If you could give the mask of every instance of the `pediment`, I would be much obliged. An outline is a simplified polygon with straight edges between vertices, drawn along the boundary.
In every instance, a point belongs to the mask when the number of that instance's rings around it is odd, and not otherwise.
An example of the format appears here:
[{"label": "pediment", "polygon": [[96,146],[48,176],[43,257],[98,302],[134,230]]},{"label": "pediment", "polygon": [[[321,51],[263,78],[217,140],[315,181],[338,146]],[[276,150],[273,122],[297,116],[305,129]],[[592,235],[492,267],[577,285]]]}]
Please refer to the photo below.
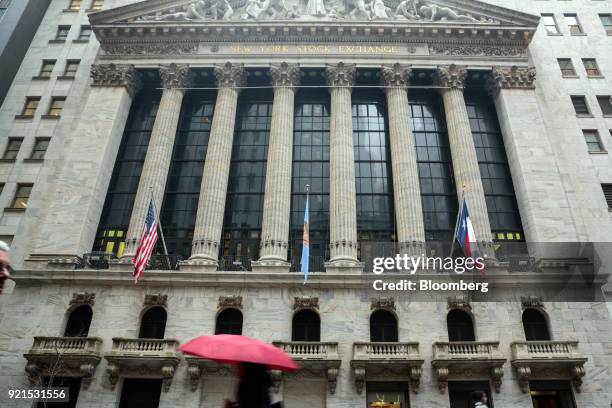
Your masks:
[{"label": "pediment", "polygon": [[535,30],[540,17],[474,0],[280,0],[147,0],[116,8],[90,14],[90,20],[93,26],[120,25],[156,25],[163,24],[186,25],[227,24],[236,25],[258,23],[289,22],[300,23],[304,22],[337,24],[371,23],[376,25],[395,24],[439,26],[486,26],[529,29]]}]

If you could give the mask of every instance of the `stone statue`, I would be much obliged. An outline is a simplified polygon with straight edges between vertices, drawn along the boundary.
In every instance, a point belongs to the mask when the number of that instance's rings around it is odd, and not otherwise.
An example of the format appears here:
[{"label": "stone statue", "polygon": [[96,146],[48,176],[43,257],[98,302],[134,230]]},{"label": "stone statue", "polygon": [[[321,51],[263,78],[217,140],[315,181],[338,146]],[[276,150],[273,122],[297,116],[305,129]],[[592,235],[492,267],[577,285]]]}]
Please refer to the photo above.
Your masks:
[{"label": "stone statue", "polygon": [[147,16],[141,17],[141,20],[150,21],[183,21],[204,20],[208,18],[216,20],[220,18],[223,19],[230,19],[233,15],[233,9],[227,0],[198,0],[187,6],[185,11],[164,14],[153,16]]},{"label": "stone statue", "polygon": [[323,17],[327,16],[327,11],[325,7],[324,0],[308,0],[306,7],[305,13],[310,16]]},{"label": "stone statue", "polygon": [[384,4],[383,0],[372,0],[371,4],[370,2],[369,8],[370,8],[372,13],[372,17],[375,19],[388,19],[389,17],[388,12],[391,10]]},{"label": "stone statue", "polygon": [[422,18],[421,17],[418,12],[417,7],[417,0],[402,0],[398,5],[395,11],[395,17],[399,19],[417,20]]},{"label": "stone statue", "polygon": [[257,19],[265,12],[266,12],[270,4],[270,0],[247,0],[246,6],[243,14],[241,18],[245,20],[250,18]]},{"label": "stone statue", "polygon": [[348,0],[347,10],[351,10],[348,13],[348,17],[354,19],[363,18],[368,20],[372,19],[371,15],[367,8],[364,0]]},{"label": "stone statue", "polygon": [[423,5],[418,9],[418,13],[422,18],[427,19],[431,21],[458,21],[479,22],[479,20],[469,15],[462,15],[451,9],[447,7],[439,6],[435,4],[429,5]]}]

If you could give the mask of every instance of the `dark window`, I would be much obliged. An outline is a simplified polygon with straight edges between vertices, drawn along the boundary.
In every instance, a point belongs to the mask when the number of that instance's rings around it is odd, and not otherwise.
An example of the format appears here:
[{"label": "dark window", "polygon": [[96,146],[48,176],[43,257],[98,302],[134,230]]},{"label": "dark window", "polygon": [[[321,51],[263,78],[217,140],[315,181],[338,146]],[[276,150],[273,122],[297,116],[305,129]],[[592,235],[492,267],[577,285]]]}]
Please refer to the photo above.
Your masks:
[{"label": "dark window", "polygon": [[48,148],[49,142],[50,144],[50,139],[48,138],[36,138],[34,146],[31,155],[30,159],[38,160],[42,160],[44,157]]},{"label": "dark window", "polygon": [[572,392],[572,388],[569,381],[529,381],[529,387],[533,405],[534,408],[576,408],[576,406]]},{"label": "dark window", "polygon": [[588,77],[597,77],[601,76],[601,75],[596,59],[588,58],[590,59],[583,58],[582,60]]},{"label": "dark window", "polygon": [[574,109],[577,115],[590,115],[589,109],[586,100],[585,96],[579,95],[573,95],[571,96],[570,96]]},{"label": "dark window", "polygon": [[139,338],[152,339],[164,339],[167,316],[165,309],[161,307],[152,307],[145,312],[142,317],[139,334]]},{"label": "dark window", "polygon": [[309,227],[310,239],[310,250],[309,271],[323,271],[323,259],[327,259],[329,255],[329,187],[330,123],[329,94],[325,89],[320,90],[300,90],[296,95],[294,118],[294,131],[292,185],[291,221],[290,242],[290,255],[295,267],[299,270],[303,239],[304,214],[306,198],[306,185],[310,185],[309,201],[310,223]]},{"label": "dark window", "polygon": [[608,35],[612,35],[612,14],[599,14],[600,19],[605,30]]},{"label": "dark window", "polygon": [[201,185],[203,170],[207,149],[214,106],[215,95],[211,93],[194,92],[189,94],[185,97],[170,166],[163,204],[161,208],[161,218],[168,252],[186,258],[190,255]]},{"label": "dark window", "polygon": [[81,4],[82,4],[82,0],[70,0],[69,6],[68,9],[71,10],[76,10],[76,11],[80,10]]},{"label": "dark window", "polygon": [[78,40],[83,41],[88,41],[91,35],[92,30],[90,25],[82,25],[80,29],[79,36]]},{"label": "dark window", "polygon": [[450,408],[474,408],[477,401],[477,391],[486,393],[488,401],[487,406],[490,408],[494,407],[490,390],[489,383],[484,381],[448,381],[448,392],[450,404]]},{"label": "dark window", "polygon": [[4,154],[3,157],[4,160],[15,160],[21,147],[23,140],[23,138],[9,138],[7,146]]},{"label": "dark window", "polygon": [[42,64],[41,69],[39,73],[39,77],[42,78],[49,78],[51,75],[56,62],[56,60],[44,60]]},{"label": "dark window", "polygon": [[605,150],[602,144],[597,130],[583,130],[583,134],[587,145],[587,148],[590,153],[595,152],[604,152]]},{"label": "dark window", "polygon": [[391,312],[384,310],[375,310],[370,317],[370,342],[398,342],[398,330],[397,319]]},{"label": "dark window", "polygon": [[454,342],[454,341],[458,342],[475,341],[473,322],[471,317],[466,311],[455,309],[449,312],[447,316],[447,322],[449,341]]},{"label": "dark window", "polygon": [[64,332],[64,336],[69,337],[87,337],[88,335],[91,322],[92,318],[92,310],[90,306],[87,305],[83,305],[76,308],[72,311],[70,313],[67,320],[66,327]]},{"label": "dark window", "polygon": [[60,377],[56,376],[52,378],[48,377],[44,377],[41,384],[43,388],[50,387],[68,387],[68,394],[69,402],[51,402],[41,401],[36,404],[36,408],[74,408],[76,407],[81,385],[81,378],[67,377]]},{"label": "dark window", "polygon": [[162,379],[124,378],[123,383],[120,401],[119,408],[158,408],[159,404],[162,386]]},{"label": "dark window", "polygon": [[299,311],[293,316],[292,327],[292,341],[301,341],[320,342],[320,318],[318,314],[312,310],[305,309]]},{"label": "dark window", "polygon": [[482,180],[493,239],[497,241],[524,241],[522,225],[502,136],[493,103],[487,95],[466,93],[466,99],[467,109]]},{"label": "dark window", "polygon": [[564,14],[565,21],[567,25],[571,35],[583,34],[583,31],[576,14]]},{"label": "dark window", "polygon": [[26,100],[23,111],[22,112],[22,116],[26,116],[30,117],[34,116],[35,113],[37,108],[40,101],[40,97],[27,97]]},{"label": "dark window", "polygon": [[447,131],[441,109],[441,101],[438,95],[415,90],[411,91],[410,102],[412,123],[416,146],[425,230],[426,240],[431,241],[452,240],[458,209],[457,195],[453,178],[451,158]]},{"label": "dark window", "polygon": [[64,77],[70,78],[74,78],[78,69],[80,62],[80,60],[67,60],[66,65],[64,73]]},{"label": "dark window", "polygon": [[600,95],[596,97],[598,98],[597,99],[603,115],[606,116],[612,116],[612,100],[610,95]]},{"label": "dark window", "polygon": [[601,185],[605,198],[606,202],[610,211],[612,211],[612,184],[603,184]]},{"label": "dark window", "polygon": [[243,256],[253,259],[258,259],[265,187],[266,166],[270,125],[272,109],[272,92],[242,92],[236,122],[236,128],[233,141],[232,156],[227,194],[222,246],[223,256]]},{"label": "dark window", "polygon": [[140,93],[133,102],[129,118],[127,122],[109,186],[94,245],[94,251],[103,251],[121,256],[124,249],[124,242],[138,185],[152,130],[159,102],[160,93]]},{"label": "dark window", "polygon": [[33,185],[29,184],[18,184],[17,187],[14,199],[12,203],[11,208],[18,209],[26,209],[27,207]]},{"label": "dark window", "polygon": [[51,101],[47,115],[49,116],[58,117],[60,116],[64,106],[66,98],[64,97],[53,97]]},{"label": "dark window", "polygon": [[240,310],[231,308],[221,311],[218,315],[216,321],[215,334],[225,334],[242,335],[243,316]]},{"label": "dark window", "polygon": [[572,60],[569,58],[560,58],[557,60],[563,77],[569,77],[576,76],[576,72],[573,65]]},{"label": "dark window", "polygon": [[58,28],[55,39],[57,41],[65,41],[67,38],[70,30],[70,26],[58,26]]},{"label": "dark window", "polygon": [[560,32],[555,18],[553,14],[542,14],[542,21],[546,29],[548,34],[560,34]]},{"label": "dark window", "polygon": [[393,195],[393,187],[391,171],[391,162],[389,142],[386,119],[386,107],[383,93],[366,92],[357,90],[353,94],[352,112],[354,157],[355,163],[356,197],[357,223],[359,246],[359,259],[367,263],[376,256],[381,256],[381,246],[385,243],[395,241],[395,233]]},{"label": "dark window", "polygon": [[523,313],[522,318],[526,339],[528,341],[549,341],[551,339],[546,318],[541,312],[534,309],[526,309]]}]

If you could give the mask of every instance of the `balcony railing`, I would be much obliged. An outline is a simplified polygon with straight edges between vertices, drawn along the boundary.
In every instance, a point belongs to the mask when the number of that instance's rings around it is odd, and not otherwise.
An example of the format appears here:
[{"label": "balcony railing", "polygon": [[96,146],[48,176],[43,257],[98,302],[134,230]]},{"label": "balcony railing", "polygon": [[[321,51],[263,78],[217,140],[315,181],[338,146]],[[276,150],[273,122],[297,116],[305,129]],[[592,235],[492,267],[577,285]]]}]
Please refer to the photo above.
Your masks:
[{"label": "balcony railing", "polygon": [[153,254],[147,265],[147,270],[177,270],[179,267],[179,262],[185,259],[185,257],[181,255],[175,255],[171,254],[167,255],[161,254]]},{"label": "balcony railing", "polygon": [[354,343],[353,350],[353,360],[416,360],[420,359],[419,350],[419,343],[415,342],[408,343],[390,342],[360,342]]},{"label": "balcony railing", "polygon": [[[325,272],[325,261],[326,263],[325,257],[321,256],[309,256],[309,272]],[[291,259],[291,263],[290,272],[301,272],[301,257],[295,257]]]},{"label": "balcony railing", "polygon": [[443,360],[488,359],[495,359],[502,358],[498,342],[435,342],[433,348],[434,360]]},{"label": "balcony railing", "polygon": [[338,342],[274,342],[275,345],[283,350],[293,358],[299,360],[339,360],[338,347]]},{"label": "balcony railing", "polygon": [[111,354],[115,355],[126,356],[153,357],[175,357],[179,343],[177,340],[171,339],[139,339],[113,338],[113,344]]},{"label": "balcony railing", "polygon": [[80,355],[85,354],[97,354],[100,352],[102,341],[100,338],[92,337],[44,337],[38,336],[34,338],[34,342],[29,354],[62,354],[60,355],[76,354]]},{"label": "balcony railing", "polygon": [[251,261],[253,260],[251,256],[246,255],[244,256],[231,255],[229,256],[223,256],[219,258],[219,265],[217,270],[222,271],[252,271]]},{"label": "balcony railing", "polygon": [[580,354],[578,352],[578,341],[526,341],[524,342],[514,342],[511,344],[511,348],[513,360],[526,359],[571,359],[580,358]]}]

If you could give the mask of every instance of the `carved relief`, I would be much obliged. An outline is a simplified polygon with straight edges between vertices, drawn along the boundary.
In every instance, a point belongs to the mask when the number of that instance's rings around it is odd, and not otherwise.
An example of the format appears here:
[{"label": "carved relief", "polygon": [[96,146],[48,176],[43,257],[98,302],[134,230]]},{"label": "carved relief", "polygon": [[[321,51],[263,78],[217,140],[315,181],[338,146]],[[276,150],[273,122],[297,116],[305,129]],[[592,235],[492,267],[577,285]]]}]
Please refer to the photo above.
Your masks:
[{"label": "carved relief", "polygon": [[353,373],[355,382],[356,390],[358,394],[362,394],[364,384],[365,384],[366,369],[361,367],[357,367],[359,368],[354,368]]},{"label": "carved relief", "polygon": [[93,307],[95,303],[95,293],[81,292],[77,292],[79,293],[73,293],[73,296],[70,302],[70,305],[88,305]]},{"label": "carved relief", "polygon": [[460,66],[452,64],[448,66],[442,66],[438,67],[437,71],[433,74],[434,82],[439,86],[450,88],[457,88],[461,89],[464,87],[467,76],[467,70],[464,66]]},{"label": "carved relief", "polygon": [[391,65],[384,65],[381,69],[381,81],[384,86],[393,87],[405,87],[409,84],[409,80],[411,73],[411,67],[407,65],[403,65],[398,63]]},{"label": "carved relief", "polygon": [[161,65],[159,69],[162,84],[164,88],[190,88],[193,84],[193,75],[188,65],[178,64],[173,63],[168,65]]},{"label": "carved relief", "polygon": [[297,64],[291,64],[284,62],[278,64],[272,64],[270,68],[269,74],[272,79],[272,85],[275,87],[289,87],[293,88],[299,84],[301,76],[301,70]]},{"label": "carved relief", "polygon": [[319,301],[318,297],[295,297],[294,300],[294,310],[309,309],[319,310]]},{"label": "carved relief", "polygon": [[325,73],[327,80],[329,86],[334,87],[349,87],[353,85],[355,77],[356,69],[356,64],[347,64],[342,62],[338,62],[340,63],[327,65]]},{"label": "carved relief", "polygon": [[377,299],[372,299],[371,306],[371,310],[373,310],[382,309],[395,311],[396,310],[395,303],[393,298],[381,298]]},{"label": "carved relief", "polygon": [[145,296],[144,305],[145,307],[158,306],[166,307],[167,305],[167,295],[157,294],[146,294]]},{"label": "carved relief", "polygon": [[521,301],[522,307],[523,309],[530,308],[538,308],[542,309],[544,308],[544,304],[541,296],[527,296],[525,297],[521,297]]},{"label": "carved relief", "polygon": [[218,85],[220,88],[227,87],[231,87],[238,88],[243,86],[246,82],[246,73],[243,64],[232,64],[231,62],[227,62],[224,64],[219,64],[214,66],[214,74],[217,80]]},{"label": "carved relief", "polygon": [[165,42],[153,43],[106,43],[102,42],[101,46],[105,53],[109,55],[176,55],[193,54],[197,52],[198,44],[190,42],[186,43],[182,42],[175,42],[169,43]]},{"label": "carved relief", "polygon": [[218,303],[218,307],[219,309],[230,308],[235,308],[241,310],[242,308],[242,300],[243,300],[241,296],[220,296],[219,299]]},{"label": "carved relief", "polygon": [[141,86],[140,74],[138,73],[133,65],[113,64],[93,64],[91,67],[91,77],[93,81],[92,86],[97,87],[125,87],[132,98]]},{"label": "carved relief", "polygon": [[455,295],[457,296],[452,296],[447,298],[447,301],[448,309],[460,309],[470,311],[472,310],[468,297],[465,295]]},{"label": "carved relief", "polygon": [[487,89],[491,95],[495,95],[502,89],[535,89],[534,83],[536,76],[536,72],[534,67],[521,67],[513,66],[511,67],[494,67],[487,78]]},{"label": "carved relief", "polygon": [[430,54],[435,55],[458,56],[492,56],[497,57],[520,57],[526,55],[526,48],[524,47],[487,46],[479,45],[462,45],[440,44],[429,44],[429,50]]}]

